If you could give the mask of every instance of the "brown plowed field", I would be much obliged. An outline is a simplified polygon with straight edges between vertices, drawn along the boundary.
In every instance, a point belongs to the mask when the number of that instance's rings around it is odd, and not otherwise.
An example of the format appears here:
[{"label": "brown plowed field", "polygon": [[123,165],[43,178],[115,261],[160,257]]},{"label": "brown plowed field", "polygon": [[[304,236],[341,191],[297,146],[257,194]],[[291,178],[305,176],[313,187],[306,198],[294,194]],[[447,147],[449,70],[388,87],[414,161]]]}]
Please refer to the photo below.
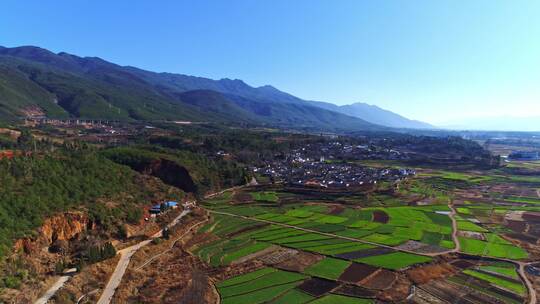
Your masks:
[{"label": "brown plowed field", "polygon": [[330,291],[339,286],[339,283],[333,281],[317,278],[313,278],[304,282],[298,286],[299,289],[309,294],[317,297],[322,295]]},{"label": "brown plowed field", "polygon": [[394,252],[394,250],[387,248],[371,248],[373,249],[368,249],[350,252],[336,255],[337,257],[345,259],[349,259],[353,260],[354,259],[367,257],[372,256],[385,254]]},{"label": "brown plowed field", "polygon": [[348,296],[357,297],[368,298],[372,298],[376,296],[375,292],[355,285],[351,285],[347,284],[348,285],[343,285],[334,290],[333,293],[340,294]]},{"label": "brown plowed field", "polygon": [[389,221],[389,216],[385,212],[380,210],[377,210],[373,212],[373,219],[376,223],[377,222],[385,224]]},{"label": "brown plowed field", "polygon": [[369,265],[356,263],[352,263],[341,275],[338,280],[353,283],[357,283],[361,281],[379,269]]},{"label": "brown plowed field", "polygon": [[523,221],[507,220],[507,224],[506,226],[515,232],[520,233],[524,232],[525,231],[527,226],[526,222]]},{"label": "brown plowed field", "polygon": [[452,261],[451,265],[457,267],[461,269],[466,269],[474,266],[477,265],[473,262],[465,260],[457,260],[453,262]]},{"label": "brown plowed field", "polygon": [[429,265],[410,269],[406,272],[408,276],[414,283],[419,284],[424,284],[432,280],[446,277],[456,273],[457,269],[453,267],[449,264],[436,264],[432,265]]},{"label": "brown plowed field", "polygon": [[323,256],[306,252],[300,251],[291,258],[274,265],[274,267],[289,271],[302,272],[306,268],[314,264],[323,259]]},{"label": "brown plowed field", "polygon": [[381,290],[386,289],[391,286],[398,276],[393,272],[384,269],[380,269],[379,271],[365,280],[361,282],[361,286],[372,289]]}]

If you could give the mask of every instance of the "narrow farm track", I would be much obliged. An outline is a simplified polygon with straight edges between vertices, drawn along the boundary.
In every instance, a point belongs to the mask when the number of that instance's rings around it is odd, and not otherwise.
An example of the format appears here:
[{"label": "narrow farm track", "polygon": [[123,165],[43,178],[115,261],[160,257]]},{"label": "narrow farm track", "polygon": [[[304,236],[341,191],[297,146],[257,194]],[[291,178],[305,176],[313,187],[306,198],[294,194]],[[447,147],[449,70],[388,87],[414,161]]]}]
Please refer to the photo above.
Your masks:
[{"label": "narrow farm track", "polygon": [[535,262],[526,263],[522,262],[517,262],[518,266],[518,272],[521,278],[525,283],[528,291],[529,303],[530,304],[536,304],[537,302],[537,296],[536,291],[532,283],[526,275],[525,268],[525,266],[535,263]]},{"label": "narrow farm track", "polygon": [[172,242],[168,249],[165,250],[160,253],[153,256],[147,260],[142,264],[135,269],[139,270],[143,268],[151,263],[156,259],[166,253],[172,250],[176,244],[195,228],[207,222],[209,220],[207,219],[205,220],[200,222],[193,225],[185,232],[180,236]]},{"label": "narrow farm track", "polygon": [[[452,232],[453,239],[456,244],[456,248],[447,251],[434,253],[419,253],[404,249],[376,243],[368,241],[322,232],[309,229],[271,221],[262,219],[258,219],[226,212],[211,210],[207,210],[211,213],[235,217],[259,222],[266,223],[298,230],[306,232],[318,234],[334,238],[342,239],[354,242],[362,243],[384,248],[392,249],[393,250],[422,256],[433,257],[451,253],[460,253],[459,241],[457,238],[457,222],[454,217],[456,211],[455,211],[454,207],[449,205],[452,211],[451,215],[453,230],[453,234]],[[504,258],[489,257],[490,260],[506,262],[511,263],[517,266],[518,272],[528,291],[529,304],[536,304],[537,298],[536,292],[531,281],[527,278],[524,267],[535,262],[526,263]],[[477,257],[476,255],[469,255]]]},{"label": "narrow farm track", "polygon": [[[139,243],[130,247],[124,249],[119,252],[121,256],[120,260],[117,265],[97,303],[100,304],[106,304],[110,303],[113,297],[116,290],[120,284],[124,274],[128,267],[132,256],[141,248],[149,244],[153,240],[149,239],[151,240],[146,240]],[[188,210],[183,210],[181,214],[179,215],[172,221],[167,225],[168,228],[172,227],[178,223],[184,216],[191,212]],[[160,237],[163,231],[162,229],[152,236],[154,238]]]},{"label": "narrow farm track", "polygon": [[448,205],[448,206],[451,210],[449,216],[452,222],[452,238],[455,245],[455,248],[447,252],[449,253],[454,252],[458,252],[461,250],[461,246],[458,238],[457,235],[458,232],[457,221],[455,218],[457,212],[454,207],[452,202],[451,201]]},{"label": "narrow farm track", "polygon": [[72,277],[68,275],[64,276],[62,276],[47,290],[45,294],[34,302],[34,304],[46,304],[54,295],[58,290],[62,288],[67,281]]}]

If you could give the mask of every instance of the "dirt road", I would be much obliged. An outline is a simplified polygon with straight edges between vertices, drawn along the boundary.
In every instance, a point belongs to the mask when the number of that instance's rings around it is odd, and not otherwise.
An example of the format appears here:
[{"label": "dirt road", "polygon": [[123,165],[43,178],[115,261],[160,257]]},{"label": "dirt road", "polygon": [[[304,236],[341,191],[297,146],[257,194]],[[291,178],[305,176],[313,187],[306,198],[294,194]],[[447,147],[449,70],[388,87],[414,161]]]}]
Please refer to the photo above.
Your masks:
[{"label": "dirt road", "polygon": [[525,283],[528,290],[529,302],[527,303],[532,304],[537,304],[537,295],[533,285],[526,275],[525,269],[525,265],[526,266],[537,262],[533,262],[527,263],[521,262],[517,262],[519,265],[518,272],[521,278]]},{"label": "dirt road", "polygon": [[124,249],[118,252],[121,256],[121,257],[102,294],[97,304],[108,304],[113,297],[116,290],[119,285],[132,257],[134,253],[142,247],[150,243],[153,240],[146,240],[133,246]]},{"label": "dirt road", "polygon": [[457,236],[458,230],[457,223],[457,219],[456,221],[455,217],[457,213],[453,205],[453,203],[449,203],[448,206],[451,210],[449,216],[452,222],[452,238],[455,245],[455,248],[449,251],[450,252],[459,252],[461,248],[459,240]]},{"label": "dirt road", "polygon": [[64,285],[71,277],[70,275],[65,275],[63,276],[62,276],[47,290],[45,294],[34,302],[34,304],[46,304],[55,294],[59,289],[61,289]]},{"label": "dirt road", "polygon": [[[108,304],[112,299],[116,290],[120,284],[123,277],[128,266],[132,256],[141,248],[149,244],[153,240],[149,239],[141,242],[137,244],[119,251],[121,257],[102,294],[97,304]],[[167,228],[170,228],[174,226],[186,215],[191,212],[188,210],[183,210],[181,214],[176,217],[173,221],[167,225]],[[154,233],[153,238],[161,237],[163,230],[159,230],[155,235]]]},{"label": "dirt road", "polygon": [[139,270],[143,268],[147,265],[154,261],[155,259],[173,249],[176,244],[176,243],[182,239],[195,228],[207,222],[209,220],[204,220],[191,226],[189,229],[176,239],[172,242],[168,249],[167,249],[156,255],[155,255],[136,268],[136,270]]}]

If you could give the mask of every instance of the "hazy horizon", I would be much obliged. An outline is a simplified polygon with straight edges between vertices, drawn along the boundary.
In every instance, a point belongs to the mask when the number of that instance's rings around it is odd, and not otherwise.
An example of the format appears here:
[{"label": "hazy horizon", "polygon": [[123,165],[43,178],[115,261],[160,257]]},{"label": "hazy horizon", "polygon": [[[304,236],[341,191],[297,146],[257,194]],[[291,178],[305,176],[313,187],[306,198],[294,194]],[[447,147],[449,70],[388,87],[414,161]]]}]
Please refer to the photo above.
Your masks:
[{"label": "hazy horizon", "polygon": [[501,1],[452,1],[434,3],[429,1],[371,3],[344,1],[338,6],[326,1],[268,2],[236,1],[225,3],[214,1],[166,1],[157,6],[150,3],[114,2],[97,1],[90,3],[57,2],[54,6],[36,1],[26,2],[7,1],[0,15],[0,27],[4,29],[0,44],[7,47],[34,45],[58,52],[63,51],[82,56],[96,56],[121,65],[130,65],[158,72],[179,73],[216,79],[225,78],[240,79],[253,86],[270,85],[304,99],[329,102],[340,105],[362,102],[375,105],[412,119],[423,121],[439,126],[482,117],[540,117],[540,91],[536,84],[540,74],[540,43],[535,38],[540,31],[540,21],[536,21],[540,3],[528,2],[519,6]]}]

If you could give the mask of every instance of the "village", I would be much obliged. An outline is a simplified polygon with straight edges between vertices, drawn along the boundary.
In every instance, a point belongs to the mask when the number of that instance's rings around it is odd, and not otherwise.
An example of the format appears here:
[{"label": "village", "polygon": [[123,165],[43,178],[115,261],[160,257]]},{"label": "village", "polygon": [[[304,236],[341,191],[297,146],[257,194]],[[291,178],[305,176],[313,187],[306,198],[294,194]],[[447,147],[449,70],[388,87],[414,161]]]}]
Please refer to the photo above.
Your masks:
[{"label": "village", "polygon": [[397,159],[405,156],[399,152],[394,150],[375,149],[374,147],[345,145],[339,142],[332,142],[327,144],[312,144],[302,148],[294,150],[284,158],[267,161],[264,166],[252,168],[253,172],[270,178],[273,183],[287,183],[291,185],[341,189],[360,187],[366,185],[375,184],[379,181],[397,182],[405,178],[416,174],[415,170],[404,168],[399,169],[389,168],[373,168],[346,161],[380,157],[386,159]]}]

